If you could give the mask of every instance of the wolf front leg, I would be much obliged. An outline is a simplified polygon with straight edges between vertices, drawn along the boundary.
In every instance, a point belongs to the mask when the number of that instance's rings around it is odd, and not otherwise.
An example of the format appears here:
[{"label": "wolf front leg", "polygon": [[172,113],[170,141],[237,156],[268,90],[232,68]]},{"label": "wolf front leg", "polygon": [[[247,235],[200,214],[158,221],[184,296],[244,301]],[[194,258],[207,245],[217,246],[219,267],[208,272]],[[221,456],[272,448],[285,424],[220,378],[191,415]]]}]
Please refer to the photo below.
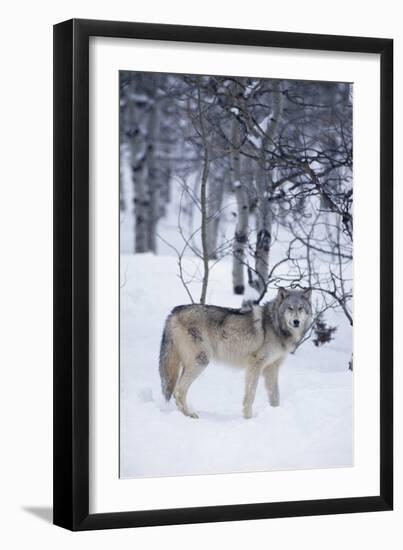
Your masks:
[{"label": "wolf front leg", "polygon": [[279,369],[282,363],[282,360],[279,360],[265,367],[264,371],[265,383],[268,394],[269,402],[271,406],[276,407],[280,405],[280,396],[278,384],[278,375]]},{"label": "wolf front leg", "polygon": [[246,420],[252,417],[252,407],[255,397],[258,382],[261,371],[262,365],[261,361],[255,361],[248,365],[246,369],[245,386],[245,392],[243,402],[243,415]]}]

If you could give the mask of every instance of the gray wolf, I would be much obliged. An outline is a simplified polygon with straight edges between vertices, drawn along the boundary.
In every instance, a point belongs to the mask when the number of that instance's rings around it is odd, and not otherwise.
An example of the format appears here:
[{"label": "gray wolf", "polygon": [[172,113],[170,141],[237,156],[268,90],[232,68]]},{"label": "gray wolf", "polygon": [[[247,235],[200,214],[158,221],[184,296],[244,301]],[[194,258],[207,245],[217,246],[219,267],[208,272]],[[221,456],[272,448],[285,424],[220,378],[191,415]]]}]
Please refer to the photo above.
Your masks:
[{"label": "gray wolf", "polygon": [[289,352],[293,351],[305,333],[309,325],[312,312],[310,289],[294,290],[279,288],[276,298],[262,305],[252,305],[248,308],[233,309],[211,305],[192,304],[175,307],[166,320],[161,343],[159,369],[163,394],[168,402],[173,394],[177,407],[183,414],[198,419],[197,413],[189,409],[186,398],[190,386],[209,364],[210,360],[214,359],[245,368],[245,387],[243,403],[243,417],[249,419],[252,415],[252,407],[259,378],[263,374],[271,406],[278,406],[280,401],[278,382],[278,370]]}]

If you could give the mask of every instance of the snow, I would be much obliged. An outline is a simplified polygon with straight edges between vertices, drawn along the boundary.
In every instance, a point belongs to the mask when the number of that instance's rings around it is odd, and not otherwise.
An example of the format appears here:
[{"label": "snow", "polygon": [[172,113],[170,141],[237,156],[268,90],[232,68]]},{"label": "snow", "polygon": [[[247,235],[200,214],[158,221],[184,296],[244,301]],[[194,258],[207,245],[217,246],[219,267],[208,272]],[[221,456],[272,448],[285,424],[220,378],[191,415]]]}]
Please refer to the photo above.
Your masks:
[{"label": "snow", "polygon": [[[339,326],[332,343],[316,348],[310,340],[288,357],[280,372],[281,407],[273,408],[268,405],[263,380],[259,381],[252,419],[244,420],[241,411],[244,371],[212,362],[189,390],[189,403],[200,414],[198,420],[186,417],[177,410],[174,402],[166,403],[161,395],[158,368],[159,343],[165,318],[174,306],[190,302],[177,276],[177,258],[173,255],[121,254],[121,351],[120,404],[121,421],[120,474],[122,478],[313,468],[348,467],[353,463],[352,428],[352,400],[353,376],[348,367],[351,351],[351,330],[342,313],[329,312],[328,323]],[[242,297],[232,295],[230,284],[231,263],[227,257],[213,268],[206,302],[232,307],[241,307]],[[188,256],[183,258],[185,270],[196,273],[200,267],[197,259]],[[189,285],[192,293],[198,300],[201,283],[197,280]]]},{"label": "snow", "polygon": [[261,135],[248,134],[248,141],[249,141],[258,149],[260,148],[262,143],[262,139]]},{"label": "snow", "polygon": [[[161,394],[158,364],[160,340],[166,316],[177,305],[189,303],[189,298],[178,277],[177,256],[167,243],[182,251],[184,242],[178,230],[179,204],[182,200],[182,227],[187,238],[200,226],[200,214],[195,207],[191,214],[187,213],[187,194],[183,195],[183,187],[173,178],[171,182],[171,201],[167,206],[166,216],[158,222],[157,232],[166,242],[158,240],[158,254],[132,254],[134,243],[133,194],[128,157],[124,154],[122,158],[122,180],[127,208],[120,216],[121,232],[120,414],[120,476],[126,478],[316,468],[347,467],[353,465],[353,374],[348,368],[352,347],[352,330],[342,312],[326,311],[326,323],[337,328],[334,341],[316,348],[310,340],[304,343],[295,354],[289,356],[280,371],[281,407],[269,407],[263,380],[259,381],[252,419],[246,420],[242,418],[242,402],[244,386],[244,371],[212,362],[189,390],[189,402],[199,415],[198,420],[186,417],[177,410],[174,402],[166,403]],[[206,303],[239,308],[245,298],[255,298],[248,288],[246,296],[234,296],[231,286],[231,253],[215,264],[211,272]],[[184,277],[195,280],[188,285],[196,302],[200,297],[202,266],[189,247],[183,258]],[[233,237],[236,218],[231,213],[237,208],[233,194],[227,194],[224,199],[219,228],[219,244]],[[273,230],[272,266],[284,258],[292,236],[283,226]],[[330,255],[321,258],[313,251],[317,272],[327,278],[331,267],[337,274]],[[317,224],[315,231],[316,238],[323,237],[324,249],[327,237],[323,225]],[[190,176],[186,184],[192,189],[198,174]],[[347,281],[351,276],[351,265],[346,265],[344,275]],[[200,232],[191,241],[200,250]],[[271,290],[266,299],[272,299],[275,291]],[[305,246],[300,246],[301,257],[305,254]],[[320,298],[313,293],[313,304]]]},{"label": "snow", "polygon": [[258,83],[257,81],[253,81],[248,85],[246,85],[244,90],[244,94],[243,94],[245,99],[248,99],[254,90],[256,86]]},{"label": "snow", "polygon": [[252,302],[257,301],[260,297],[260,293],[254,288],[249,285],[247,285],[245,289],[245,292],[243,296],[243,301],[248,302]]}]

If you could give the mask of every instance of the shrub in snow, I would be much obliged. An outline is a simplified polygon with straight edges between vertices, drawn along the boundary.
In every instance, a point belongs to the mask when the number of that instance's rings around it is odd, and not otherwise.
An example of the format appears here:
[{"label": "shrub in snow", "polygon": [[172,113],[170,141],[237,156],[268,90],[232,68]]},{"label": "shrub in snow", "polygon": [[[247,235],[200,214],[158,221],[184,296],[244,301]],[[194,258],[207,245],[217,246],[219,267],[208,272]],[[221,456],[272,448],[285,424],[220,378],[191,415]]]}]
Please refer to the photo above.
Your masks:
[{"label": "shrub in snow", "polygon": [[313,330],[315,337],[313,340],[314,345],[318,347],[333,340],[333,335],[336,331],[338,327],[329,327],[321,314],[317,319],[314,326]]}]

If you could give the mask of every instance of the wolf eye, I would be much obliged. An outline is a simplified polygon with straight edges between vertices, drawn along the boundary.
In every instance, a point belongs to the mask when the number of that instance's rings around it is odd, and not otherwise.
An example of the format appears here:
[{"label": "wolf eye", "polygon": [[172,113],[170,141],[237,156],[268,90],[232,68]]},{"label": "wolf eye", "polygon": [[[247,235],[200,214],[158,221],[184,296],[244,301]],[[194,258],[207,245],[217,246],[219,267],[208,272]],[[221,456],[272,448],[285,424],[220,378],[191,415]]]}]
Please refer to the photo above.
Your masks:
[{"label": "wolf eye", "polygon": [[287,307],[288,311],[293,311],[293,307],[289,306],[288,305],[288,309]]},{"label": "wolf eye", "polygon": [[299,312],[302,312],[303,311],[303,307],[301,305],[298,309]]}]

